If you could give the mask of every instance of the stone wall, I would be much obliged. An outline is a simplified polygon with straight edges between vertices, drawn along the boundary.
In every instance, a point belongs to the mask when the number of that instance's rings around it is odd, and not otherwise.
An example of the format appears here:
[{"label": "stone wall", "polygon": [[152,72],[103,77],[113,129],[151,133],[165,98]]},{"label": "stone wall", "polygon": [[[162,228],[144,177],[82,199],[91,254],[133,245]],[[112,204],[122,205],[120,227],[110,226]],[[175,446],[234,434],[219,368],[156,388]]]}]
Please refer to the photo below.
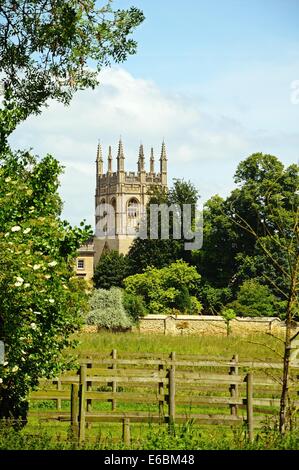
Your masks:
[{"label": "stone wall", "polygon": [[[137,329],[142,333],[156,333],[176,335],[188,335],[192,334],[203,335],[216,335],[225,336],[227,333],[227,326],[225,320],[219,316],[194,316],[180,315],[176,316],[154,315],[149,315],[140,319],[140,323]],[[248,317],[237,318],[230,321],[230,334],[239,336],[260,333],[265,333],[280,334],[284,332],[285,326],[284,322],[277,318],[273,317],[258,317],[254,318]],[[294,323],[293,334],[299,332],[299,323]]]}]

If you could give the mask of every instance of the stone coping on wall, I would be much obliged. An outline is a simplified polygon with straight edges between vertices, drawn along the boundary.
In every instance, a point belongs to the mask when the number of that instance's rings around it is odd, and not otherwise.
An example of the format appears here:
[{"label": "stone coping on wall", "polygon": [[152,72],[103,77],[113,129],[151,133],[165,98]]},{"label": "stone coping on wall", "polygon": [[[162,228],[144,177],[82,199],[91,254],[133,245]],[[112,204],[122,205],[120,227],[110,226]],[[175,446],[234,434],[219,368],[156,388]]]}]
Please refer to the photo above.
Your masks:
[{"label": "stone coping on wall", "polygon": [[[222,322],[225,321],[224,317],[217,315],[166,315],[154,314],[150,314],[140,318],[140,320],[164,320],[168,318],[172,318],[176,320],[197,321],[218,321]],[[253,322],[259,322],[263,323],[267,322],[267,323],[271,322],[276,321],[280,323],[285,323],[277,317],[237,317],[230,321]],[[299,327],[299,322],[298,325]]]},{"label": "stone coping on wall", "polygon": [[[227,322],[222,316],[196,315],[162,315],[152,314],[141,318],[140,319],[138,330],[143,333],[149,332],[152,333],[159,333],[177,335],[182,334],[186,335],[190,334],[207,335],[227,335]],[[233,335],[245,335],[259,333],[278,333],[283,331],[285,327],[285,322],[276,317],[237,317],[229,321],[229,333]],[[299,323],[293,323],[292,328],[294,333],[299,331]]]}]

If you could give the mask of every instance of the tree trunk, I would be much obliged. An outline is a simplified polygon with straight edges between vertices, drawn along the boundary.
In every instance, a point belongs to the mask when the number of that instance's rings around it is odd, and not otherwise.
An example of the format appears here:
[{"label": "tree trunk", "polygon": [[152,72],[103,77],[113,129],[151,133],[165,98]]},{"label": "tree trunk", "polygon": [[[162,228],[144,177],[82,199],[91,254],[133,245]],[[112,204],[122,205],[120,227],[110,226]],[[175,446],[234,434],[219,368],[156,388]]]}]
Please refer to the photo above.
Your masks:
[{"label": "tree trunk", "polygon": [[287,400],[288,402],[289,376],[290,363],[291,345],[291,330],[293,315],[293,306],[296,302],[297,282],[299,259],[299,257],[297,257],[294,268],[292,274],[289,295],[287,307],[286,318],[285,348],[284,349],[283,371],[282,388],[280,402],[279,425],[280,433],[284,434],[286,430]]}]

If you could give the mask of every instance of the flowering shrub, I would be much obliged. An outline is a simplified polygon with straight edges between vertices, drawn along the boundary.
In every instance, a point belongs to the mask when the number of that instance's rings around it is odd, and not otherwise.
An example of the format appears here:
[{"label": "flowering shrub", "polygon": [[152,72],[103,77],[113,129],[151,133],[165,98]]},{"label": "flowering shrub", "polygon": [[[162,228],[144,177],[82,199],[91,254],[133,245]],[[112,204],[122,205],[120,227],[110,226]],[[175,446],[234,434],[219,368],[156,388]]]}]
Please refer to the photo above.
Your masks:
[{"label": "flowering shrub", "polygon": [[85,301],[85,282],[75,277],[73,266],[77,248],[90,234],[88,227],[72,228],[60,219],[61,201],[58,194],[58,178],[62,169],[54,158],[47,156],[39,162],[32,156],[26,153],[13,154],[9,151],[5,156],[0,167],[0,338],[5,344],[5,364],[0,366],[0,417],[26,417],[27,406],[26,399],[29,390],[38,384],[38,378],[56,375],[64,366],[65,362],[61,355],[62,350],[71,345],[70,336],[81,325],[81,314]]}]

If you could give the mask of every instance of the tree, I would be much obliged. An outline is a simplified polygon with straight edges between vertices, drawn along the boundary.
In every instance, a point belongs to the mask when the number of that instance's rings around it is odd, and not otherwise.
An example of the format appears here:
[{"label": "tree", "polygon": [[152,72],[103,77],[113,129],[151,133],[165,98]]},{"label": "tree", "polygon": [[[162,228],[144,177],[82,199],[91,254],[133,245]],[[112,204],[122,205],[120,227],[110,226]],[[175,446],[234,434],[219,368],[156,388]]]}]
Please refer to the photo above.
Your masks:
[{"label": "tree", "polygon": [[[181,230],[181,239],[173,239],[173,213],[170,213],[169,222],[169,239],[165,240],[161,238],[161,221],[159,218],[158,239],[150,239],[150,223],[147,224],[148,239],[136,238],[133,243],[128,254],[131,274],[141,273],[149,266],[153,266],[160,268],[167,266],[177,260],[182,259],[188,262],[192,261],[190,253],[184,249],[184,237]],[[181,228],[183,229],[183,204],[190,204],[192,208],[192,224],[194,225],[196,203],[199,197],[198,192],[194,185],[189,181],[187,182],[179,179],[175,179],[172,188],[168,191],[163,188],[151,188],[149,194],[150,198],[147,207],[147,220],[150,221],[150,208],[151,204],[167,204],[168,206],[175,205],[180,209]]]},{"label": "tree", "polygon": [[236,314],[234,310],[234,309],[225,307],[221,312],[221,316],[224,318],[226,325],[226,329],[227,335],[228,337],[231,333],[231,326],[230,324],[231,320],[235,319],[236,318]]},{"label": "tree", "polygon": [[0,5],[0,72],[3,98],[0,108],[0,269],[0,339],[5,340],[7,361],[0,369],[0,417],[26,418],[27,408],[26,398],[29,389],[37,385],[39,378],[55,375],[62,369],[65,361],[61,356],[61,351],[72,344],[69,337],[79,327],[85,302],[86,284],[74,276],[74,260],[79,246],[89,238],[91,230],[82,223],[79,228],[71,228],[68,223],[60,220],[61,201],[57,193],[58,179],[62,167],[50,155],[39,161],[27,152],[12,153],[6,140],[19,123],[33,113],[39,113],[50,98],[68,104],[76,90],[97,86],[99,69],[113,61],[122,62],[130,54],[136,53],[136,42],[129,38],[132,32],[144,19],[142,12],[133,7],[129,10],[113,10],[110,1],[100,8],[95,0],[74,0],[67,2],[60,0],[43,1],[39,0],[3,0]]},{"label": "tree", "polygon": [[171,313],[173,309],[179,310],[183,313],[192,313],[197,314],[201,311],[201,306],[200,302],[193,299],[193,294],[196,290],[200,277],[195,268],[180,260],[179,260],[166,267],[160,269],[152,267],[148,267],[144,273],[127,277],[124,281],[125,289],[127,293],[135,295],[140,295],[143,299],[149,313],[158,313],[167,314]]},{"label": "tree", "polygon": [[107,252],[102,255],[97,265],[94,276],[93,280],[96,288],[109,289],[114,286],[117,287],[123,287],[123,280],[128,274],[128,258],[122,254],[119,254],[116,250],[112,250]]},{"label": "tree", "polygon": [[123,303],[125,310],[127,313],[129,317],[134,323],[138,323],[140,317],[146,316],[147,312],[147,311],[144,300],[143,300],[142,296],[134,294],[129,293],[125,291],[123,293]]},{"label": "tree", "polygon": [[286,170],[276,158],[270,155],[254,154],[239,165],[236,175],[236,182],[240,184],[240,189],[235,190],[230,198],[230,210],[231,220],[248,236],[253,240],[271,267],[277,275],[272,280],[265,271],[265,279],[272,287],[285,301],[285,318],[286,330],[284,342],[284,352],[282,386],[280,405],[280,430],[283,434],[286,430],[287,404],[289,383],[290,353],[293,320],[298,314],[299,267],[299,165],[292,165]]},{"label": "tree", "polygon": [[[282,292],[286,291],[285,276],[270,263],[264,251],[254,237],[235,222],[232,216],[232,207],[255,231],[258,237],[265,237],[268,231],[273,232],[275,224],[279,223],[278,213],[271,213],[274,206],[267,196],[271,190],[271,198],[283,201],[285,216],[291,222],[294,204],[293,200],[297,185],[297,165],[291,165],[286,169],[275,156],[259,154],[253,154],[238,165],[234,180],[239,185],[225,200],[215,195],[207,202],[204,208],[204,240],[202,249],[193,253],[193,261],[202,277],[201,297],[206,311],[217,312],[221,311],[221,306],[236,298],[240,286],[248,279],[256,278],[260,284],[268,285],[279,301],[277,314],[281,314],[282,302],[286,300],[285,296]],[[274,255],[278,265],[286,267],[288,262],[285,250],[278,249]]]},{"label": "tree", "polygon": [[125,310],[123,302],[123,293],[121,289],[113,287],[109,290],[103,289],[95,289],[92,293],[89,300],[89,310],[86,316],[86,320],[87,324],[94,325],[98,327],[113,331],[127,330],[133,325]]},{"label": "tree", "polygon": [[238,316],[251,317],[265,316],[272,317],[277,316],[277,306],[278,302],[277,299],[268,286],[259,284],[255,279],[251,279],[244,282],[241,286],[237,295],[237,299],[226,306],[231,307]]},{"label": "tree", "polygon": [[[98,71],[112,62],[123,62],[127,56],[136,52],[136,42],[130,38],[131,33],[144,19],[143,13],[135,7],[125,10],[113,10],[110,0],[99,6],[96,0],[73,0],[69,3],[62,0],[3,0],[0,5],[0,68],[5,98],[5,110],[0,113],[0,125],[9,119],[14,122],[11,132],[18,122],[32,113],[38,113],[50,98],[68,104],[76,90],[97,86],[99,80]],[[2,138],[5,137],[2,129]]]},{"label": "tree", "polygon": [[58,179],[62,169],[57,161],[48,155],[39,162],[31,155],[23,151],[16,154],[9,153],[0,167],[0,338],[5,344],[5,364],[0,366],[0,418],[21,418],[26,421],[28,405],[26,398],[29,390],[37,385],[40,378],[54,376],[61,371],[66,364],[66,358],[62,356],[62,350],[74,344],[70,337],[79,327],[82,322],[81,313],[84,309],[86,298],[86,283],[76,278],[74,271],[74,261],[78,247],[90,236],[90,228],[84,226],[72,229],[69,224],[60,220],[61,201],[57,191],[59,184]]}]

